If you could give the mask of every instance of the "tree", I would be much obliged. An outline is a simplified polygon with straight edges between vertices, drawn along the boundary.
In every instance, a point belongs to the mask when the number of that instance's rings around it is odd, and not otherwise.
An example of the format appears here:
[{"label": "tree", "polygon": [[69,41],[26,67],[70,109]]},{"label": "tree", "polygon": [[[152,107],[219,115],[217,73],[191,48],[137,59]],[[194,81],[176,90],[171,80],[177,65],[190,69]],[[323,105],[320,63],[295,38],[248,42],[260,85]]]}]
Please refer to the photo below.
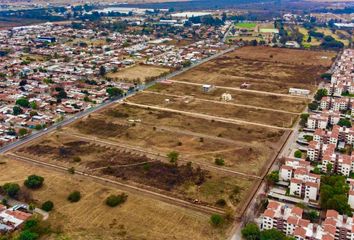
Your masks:
[{"label": "tree", "polygon": [[309,219],[312,223],[313,222],[317,219],[318,219],[319,216],[317,211],[311,210],[308,214]]},{"label": "tree", "polygon": [[341,118],[337,124],[342,127],[344,126],[350,128],[352,125],[350,120],[345,118],[342,118],[342,120]]},{"label": "tree", "polygon": [[39,239],[39,235],[36,233],[32,232],[29,230],[25,230],[21,232],[18,239],[21,240],[35,240]]},{"label": "tree", "polygon": [[279,171],[272,171],[272,172],[268,174],[266,178],[268,183],[271,185],[273,185],[279,181]]},{"label": "tree", "polygon": [[302,156],[302,152],[300,150],[296,150],[294,154],[294,157],[297,158],[301,158]]},{"label": "tree", "polygon": [[320,204],[321,208],[325,210],[329,209],[333,209],[337,211],[341,214],[345,214],[352,217],[351,207],[348,203],[348,197],[349,187],[346,181],[345,176],[335,175],[324,175],[321,177],[320,196]]},{"label": "tree", "polygon": [[317,102],[315,101],[312,102],[308,104],[308,108],[312,111],[313,111],[317,110],[319,106]]},{"label": "tree", "polygon": [[111,207],[115,207],[122,204],[127,200],[128,196],[127,194],[123,193],[122,194],[116,195],[111,195],[108,197],[107,198],[105,202],[107,203],[105,204]]},{"label": "tree", "polygon": [[283,240],[287,239],[284,233],[283,233],[278,230],[273,228],[274,229],[265,230],[261,232],[260,236],[260,240]]},{"label": "tree", "polygon": [[25,180],[24,185],[28,188],[33,189],[37,189],[41,187],[43,185],[44,179],[43,177],[36,175],[31,175]]},{"label": "tree", "polygon": [[306,124],[309,117],[309,114],[307,113],[303,113],[303,115],[302,113],[300,117],[301,121],[300,119],[300,125],[304,127]]},{"label": "tree", "polygon": [[29,101],[25,98],[20,98],[16,100],[16,105],[18,105],[22,107],[26,108],[30,107],[30,105]]},{"label": "tree", "polygon": [[14,106],[13,109],[13,115],[16,115],[14,116],[22,114],[23,112],[22,108],[18,106]]},{"label": "tree", "polygon": [[30,107],[33,109],[37,109],[38,107],[36,102],[34,101],[33,100],[30,104]]},{"label": "tree", "polygon": [[316,99],[314,100],[320,101],[322,98],[323,97],[328,95],[328,93],[327,89],[319,89],[316,93],[314,97]]},{"label": "tree", "polygon": [[13,198],[17,196],[17,195],[20,190],[20,186],[16,183],[7,183],[5,184],[4,184],[2,188],[3,188],[3,189],[6,193],[8,196]]},{"label": "tree", "polygon": [[69,200],[67,201],[73,202],[71,203],[78,202],[81,198],[81,193],[78,191],[72,191],[74,192],[70,193],[67,199]]},{"label": "tree", "polygon": [[27,134],[28,132],[28,130],[24,128],[19,129],[19,133],[18,131],[19,136],[23,136]]},{"label": "tree", "polygon": [[210,219],[213,226],[217,227],[222,225],[224,221],[223,217],[221,215],[217,214],[213,214]]},{"label": "tree", "polygon": [[111,98],[116,97],[122,96],[123,94],[123,90],[116,87],[110,87],[106,89],[107,94],[108,93]]},{"label": "tree", "polygon": [[170,163],[172,163],[176,164],[178,160],[179,156],[179,153],[175,151],[173,151],[169,153],[168,152],[167,156],[169,159]]},{"label": "tree", "polygon": [[258,240],[260,237],[260,230],[257,224],[253,223],[248,223],[241,231],[241,233],[244,239],[249,240]]},{"label": "tree", "polygon": [[99,69],[99,75],[103,77],[104,76],[106,75],[106,69],[102,64]]},{"label": "tree", "polygon": [[54,207],[54,203],[51,201],[47,201],[43,203],[41,207],[41,209],[42,209],[47,212],[51,211]]}]

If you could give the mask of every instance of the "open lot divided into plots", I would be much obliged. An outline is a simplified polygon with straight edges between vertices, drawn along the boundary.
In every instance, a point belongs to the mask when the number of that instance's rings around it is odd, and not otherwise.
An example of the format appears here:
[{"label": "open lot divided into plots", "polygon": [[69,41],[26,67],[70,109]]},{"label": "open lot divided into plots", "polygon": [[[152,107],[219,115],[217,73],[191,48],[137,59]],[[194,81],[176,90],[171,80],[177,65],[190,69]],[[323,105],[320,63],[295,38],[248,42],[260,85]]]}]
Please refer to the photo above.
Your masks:
[{"label": "open lot divided into plots", "polygon": [[335,55],[335,52],[308,51],[304,50],[297,50],[262,47],[243,47],[199,66],[189,71],[175,77],[173,80],[227,87],[239,87],[244,83],[250,84],[250,89],[268,92],[283,93],[287,93],[290,87],[309,89],[314,92],[320,79],[320,75],[326,71],[330,66]]},{"label": "open lot divided into plots", "polygon": [[226,89],[222,87],[214,87],[211,91],[207,92],[203,91],[203,87],[202,86],[186,84],[177,82],[173,82],[172,84],[168,84],[158,83],[152,87],[147,90],[150,91],[163,94],[167,94],[185,96],[190,96],[194,97],[198,99],[203,99],[216,101],[220,101],[223,93],[228,93],[233,97],[228,103],[244,105],[257,107],[264,108],[268,108],[273,110],[277,110],[286,111],[292,113],[298,113],[303,111],[304,107],[309,101],[308,99],[302,98],[291,97],[271,95],[266,93],[262,94],[245,91],[241,89]]},{"label": "open lot divided into plots", "polygon": [[210,116],[220,117],[237,121],[237,120],[242,121],[246,124],[258,124],[270,127],[291,128],[298,116],[288,113],[276,112],[276,117],[272,110],[259,109],[237,106],[220,102],[207,102],[192,98],[193,97],[171,97],[169,96],[143,92],[138,94],[131,98],[129,98],[129,102],[138,104],[142,104],[148,107],[152,106],[186,112],[200,114],[204,114]]}]

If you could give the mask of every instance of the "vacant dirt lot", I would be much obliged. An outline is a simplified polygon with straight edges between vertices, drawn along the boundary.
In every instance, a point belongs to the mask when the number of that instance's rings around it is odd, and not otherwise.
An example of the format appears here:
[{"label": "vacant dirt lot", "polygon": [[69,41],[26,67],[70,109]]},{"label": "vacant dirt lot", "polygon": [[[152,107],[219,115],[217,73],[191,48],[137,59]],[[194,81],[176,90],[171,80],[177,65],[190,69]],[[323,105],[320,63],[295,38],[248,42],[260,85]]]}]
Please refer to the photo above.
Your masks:
[{"label": "vacant dirt lot", "polygon": [[[10,159],[6,164],[2,164],[0,168],[0,183],[1,185],[7,182],[16,182],[22,185],[26,176],[33,174],[42,175],[45,179],[44,186],[38,190],[32,191],[32,196],[35,203],[39,205],[45,201],[50,200],[54,202],[54,209],[50,214],[49,220],[54,230],[60,233],[54,234],[45,239],[58,240],[56,239],[98,240],[135,239],[139,240],[148,239],[154,240],[171,239],[200,239],[204,240],[225,239],[225,232],[228,229],[216,229],[210,226],[208,215],[184,208],[179,207],[133,193],[127,192],[128,196],[128,200],[121,207],[111,208],[104,204],[105,198],[111,194],[118,194],[123,191],[114,187],[108,187],[79,176],[64,173],[60,173],[23,163]],[[76,203],[69,203],[66,198],[74,190],[80,191],[82,195],[82,199]]]},{"label": "vacant dirt lot", "polygon": [[286,128],[290,128],[296,120],[297,116],[292,114],[277,112],[270,110],[259,109],[243,107],[228,104],[208,102],[201,101],[192,97],[171,97],[167,96],[141,92],[133,97],[129,98],[129,102],[131,102],[151,106],[155,106],[190,112],[202,113],[207,115],[234,119],[238,119],[244,121]]},{"label": "vacant dirt lot", "polygon": [[114,80],[120,81],[121,80],[127,82],[135,82],[139,83],[149,80],[149,78],[156,77],[160,76],[162,74],[167,73],[171,70],[169,68],[156,66],[148,65],[134,65],[136,66],[126,68],[121,70],[117,70],[119,71],[115,73],[109,73],[108,72],[107,77],[111,78]]},{"label": "vacant dirt lot", "polygon": [[335,58],[335,53],[331,52],[310,51],[285,49],[264,47],[244,47],[201,65],[174,78],[174,80],[216,85],[217,86],[240,87],[242,83],[246,83],[251,84],[250,89],[269,92],[287,93],[290,87],[305,88],[313,91],[316,87],[316,83],[320,80],[320,74],[324,73],[330,65],[334,56]]},{"label": "vacant dirt lot", "polygon": [[[240,188],[237,198],[241,200],[247,197],[247,194],[253,184],[246,178],[241,178],[231,175],[229,176],[202,168],[196,164],[190,164],[185,161],[178,162],[178,165],[171,164],[168,159],[150,154],[150,158],[145,155],[136,153],[136,151],[118,151],[123,149],[108,143],[105,148],[101,142],[94,144],[88,141],[80,140],[74,137],[68,137],[63,134],[57,134],[17,150],[16,155],[23,156],[61,166],[68,168],[73,167],[77,170],[88,172],[96,175],[103,176],[129,184],[159,192],[192,202],[197,198],[204,205],[215,206],[216,201],[221,198],[227,199],[234,187]],[[195,158],[200,160],[197,155],[204,155],[207,153],[206,146],[213,152],[222,149],[225,144],[214,141],[208,141],[198,144],[200,140],[195,140],[190,142],[183,152],[189,149],[191,153],[196,153]],[[205,183],[208,186],[209,181],[219,181],[222,185],[226,179],[230,189],[221,193],[217,191],[213,193],[212,198],[197,191],[193,193],[189,188],[194,189],[204,188]],[[228,206],[237,211],[241,206],[240,202],[233,202],[230,200]],[[153,137],[157,140],[159,136],[157,134]],[[81,161],[74,161],[78,156]],[[124,141],[125,145],[130,141]],[[176,150],[180,149],[176,145]],[[164,152],[162,156],[167,156]],[[177,137],[178,141],[182,139]],[[150,144],[153,146],[158,144]],[[213,150],[210,146],[214,146]],[[145,150],[149,150],[147,146]]]},{"label": "vacant dirt lot", "polygon": [[233,97],[232,101],[229,101],[230,103],[241,104],[259,107],[269,108],[278,110],[282,110],[291,112],[298,113],[303,111],[304,107],[308,102],[308,99],[290,97],[286,97],[263,94],[259,94],[240,90],[241,91],[228,89],[216,88],[209,92],[203,92],[202,87],[192,85],[177,83],[177,82],[170,85],[159,83],[148,89],[152,91],[165,94],[170,94],[184,96],[193,96],[197,98],[219,101],[221,100],[221,95],[224,93],[229,93]]}]

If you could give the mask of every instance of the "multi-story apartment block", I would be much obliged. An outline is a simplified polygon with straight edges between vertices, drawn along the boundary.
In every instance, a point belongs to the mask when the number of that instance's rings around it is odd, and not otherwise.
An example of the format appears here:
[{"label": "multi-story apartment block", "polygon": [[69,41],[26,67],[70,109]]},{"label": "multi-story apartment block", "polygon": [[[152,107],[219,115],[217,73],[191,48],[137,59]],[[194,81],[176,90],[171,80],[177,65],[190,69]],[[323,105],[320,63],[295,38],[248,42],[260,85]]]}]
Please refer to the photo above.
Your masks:
[{"label": "multi-story apartment block", "polygon": [[336,146],[333,144],[327,144],[321,143],[317,141],[311,141],[308,146],[307,153],[307,157],[308,157],[310,161],[320,161],[324,155],[334,153]]},{"label": "multi-story apartment block", "polygon": [[289,187],[289,191],[290,195],[296,196],[306,200],[316,201],[318,198],[319,189],[320,185],[320,175],[314,174],[310,172],[311,168],[310,163],[304,160],[302,160],[287,158],[284,165],[280,169],[280,180],[284,181],[288,181],[290,183]]},{"label": "multi-story apartment block", "polygon": [[[271,201],[270,201],[267,208],[261,217],[262,221],[261,229],[263,230],[270,229],[274,228],[286,234],[286,235],[295,237],[295,239],[300,240],[335,240],[335,229],[329,229],[331,231],[326,231],[325,228],[319,225],[312,223],[308,220],[302,219],[303,211],[301,208],[288,206],[287,204]],[[325,227],[327,229],[330,227]]]},{"label": "multi-story apartment block", "polygon": [[344,111],[349,110],[351,107],[351,99],[347,97],[335,98],[327,96],[326,96],[322,98],[320,102],[320,108],[323,110]]},{"label": "multi-story apartment block", "polygon": [[352,217],[348,217],[344,215],[340,215],[337,211],[333,210],[328,210],[326,214],[326,218],[324,222],[322,224],[324,230],[331,233],[331,235],[334,235],[334,239],[337,240],[354,240],[354,222]]}]

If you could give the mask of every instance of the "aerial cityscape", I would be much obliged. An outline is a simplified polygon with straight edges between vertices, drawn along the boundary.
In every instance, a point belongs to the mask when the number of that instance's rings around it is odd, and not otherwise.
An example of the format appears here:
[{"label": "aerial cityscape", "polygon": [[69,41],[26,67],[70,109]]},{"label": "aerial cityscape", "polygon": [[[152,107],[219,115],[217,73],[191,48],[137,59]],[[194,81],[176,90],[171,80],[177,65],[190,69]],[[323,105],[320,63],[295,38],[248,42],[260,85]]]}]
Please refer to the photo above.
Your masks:
[{"label": "aerial cityscape", "polygon": [[113,0],[93,1],[71,0],[0,0],[0,240],[190,240],[354,240],[354,8],[353,0]]}]

